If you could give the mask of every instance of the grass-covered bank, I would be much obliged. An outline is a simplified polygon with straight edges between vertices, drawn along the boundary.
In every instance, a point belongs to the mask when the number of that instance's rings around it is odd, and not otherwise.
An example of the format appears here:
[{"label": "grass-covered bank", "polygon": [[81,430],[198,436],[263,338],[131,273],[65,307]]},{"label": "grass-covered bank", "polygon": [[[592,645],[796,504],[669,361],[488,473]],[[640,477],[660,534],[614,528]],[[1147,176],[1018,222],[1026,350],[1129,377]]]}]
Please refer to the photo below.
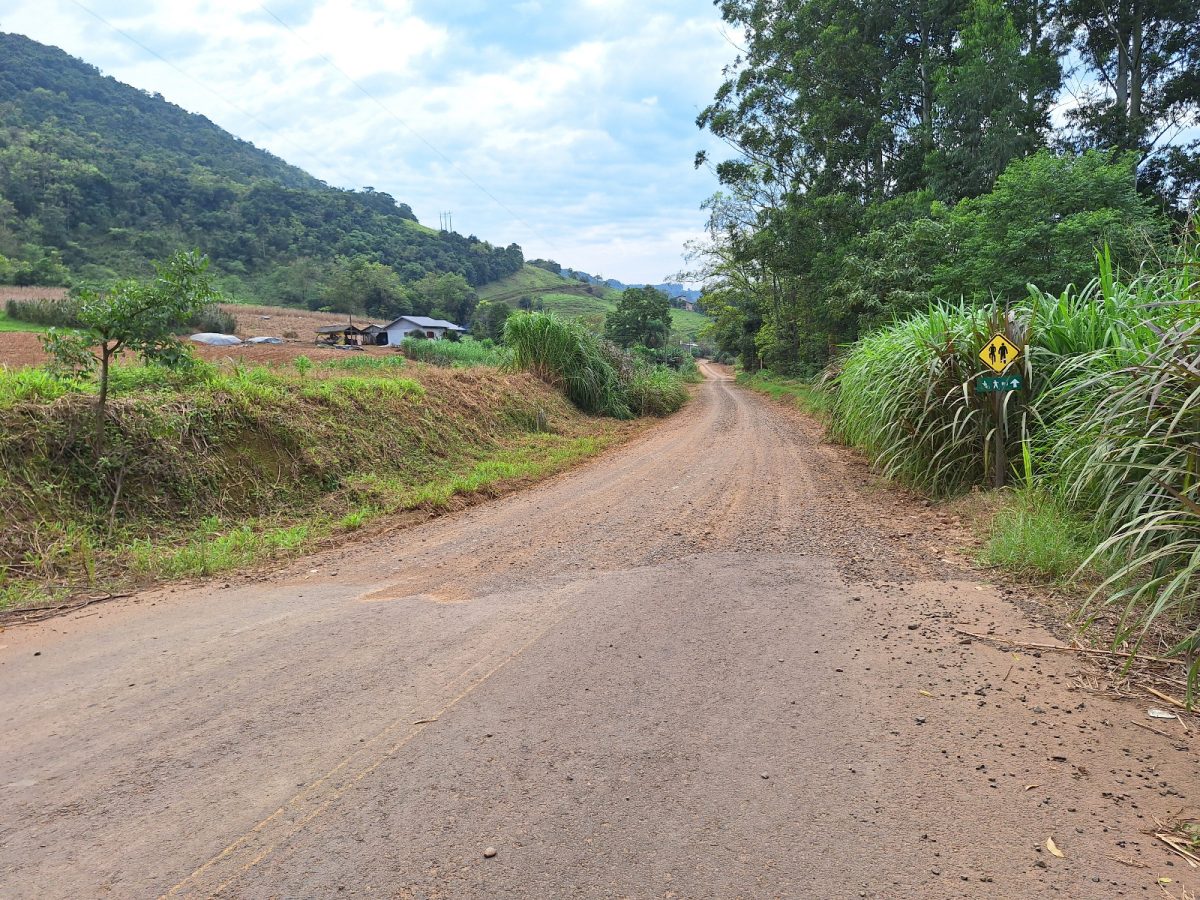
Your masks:
[{"label": "grass-covered bank", "polygon": [[95,459],[90,430],[95,400],[92,386],[58,378],[41,369],[0,370],[0,463],[0,609],[41,602],[71,593],[101,593],[164,578],[212,574],[310,550],[331,537],[365,527],[375,519],[407,509],[441,509],[560,470],[618,440],[626,426],[580,414],[557,393],[532,376],[489,368],[445,369],[409,363],[399,357],[371,360],[350,357],[322,366],[304,360],[287,367],[216,367],[197,362],[181,372],[131,364],[114,370],[104,455]]},{"label": "grass-covered bank", "polygon": [[743,370],[738,372],[736,378],[737,384],[765,395],[775,400],[788,403],[824,421],[827,419],[831,404],[830,397],[817,384],[801,379],[775,375],[765,370],[751,373]]},{"label": "grass-covered bank", "polygon": [[[1079,577],[1094,584],[1085,613],[1112,620],[1117,643],[1136,649],[1153,633],[1158,654],[1175,653],[1187,662],[1193,684],[1200,671],[1200,310],[1194,254],[1160,270],[1122,279],[1102,256],[1095,281],[1052,297],[1033,288],[1024,300],[1004,311],[946,302],[875,332],[849,347],[820,388],[792,388],[798,392],[816,390],[828,408],[831,435],[864,452],[882,473],[930,496],[947,499],[965,495],[987,484],[995,429],[1001,432],[1014,488],[993,497],[994,516],[983,553],[985,561],[1052,580]],[[984,369],[976,355],[992,331],[1004,326],[1024,349],[1019,368],[1026,388],[1008,395],[999,421],[989,399],[974,392],[974,380]]]},{"label": "grass-covered bank", "polygon": [[[1102,580],[1103,561],[1090,558],[1100,540],[1095,524],[1072,514],[1060,500],[1039,490],[1019,485],[999,492],[970,492],[954,499],[948,508],[969,523],[981,540],[976,559],[981,565],[998,567],[1021,578],[1061,585],[1074,580],[1095,585]],[[742,371],[736,376],[739,385],[801,410],[828,427],[833,404],[832,392],[812,381],[775,375],[766,371],[751,373]]]}]

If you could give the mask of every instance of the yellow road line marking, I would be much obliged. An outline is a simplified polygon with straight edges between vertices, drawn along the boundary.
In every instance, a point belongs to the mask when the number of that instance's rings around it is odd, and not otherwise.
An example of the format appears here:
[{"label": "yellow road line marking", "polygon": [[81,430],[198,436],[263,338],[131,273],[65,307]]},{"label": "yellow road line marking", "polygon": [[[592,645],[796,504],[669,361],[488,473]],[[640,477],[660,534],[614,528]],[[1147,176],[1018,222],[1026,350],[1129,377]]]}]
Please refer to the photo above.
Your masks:
[{"label": "yellow road line marking", "polygon": [[[409,731],[389,747],[374,756],[373,761],[344,784],[331,790],[322,802],[298,821],[282,827],[281,835],[266,838],[270,843],[263,849],[254,839],[291,808],[303,806],[307,797],[363,755],[363,750],[350,754],[331,770],[307,786],[293,798],[164,893],[159,900],[199,891],[199,896],[213,897],[246,874],[269,856],[284,842],[299,832],[328,809],[352,787],[374,772],[425,729],[494,676],[536,643],[563,620],[564,616],[558,617],[498,664],[474,681],[435,712],[421,717],[421,721],[414,722],[411,710],[385,727],[370,743],[374,743],[407,725]],[[206,892],[200,884],[202,877],[227,860],[236,865],[235,855],[252,853],[256,850],[256,854],[216,887]],[[479,659],[446,685],[455,684],[481,663]]]}]

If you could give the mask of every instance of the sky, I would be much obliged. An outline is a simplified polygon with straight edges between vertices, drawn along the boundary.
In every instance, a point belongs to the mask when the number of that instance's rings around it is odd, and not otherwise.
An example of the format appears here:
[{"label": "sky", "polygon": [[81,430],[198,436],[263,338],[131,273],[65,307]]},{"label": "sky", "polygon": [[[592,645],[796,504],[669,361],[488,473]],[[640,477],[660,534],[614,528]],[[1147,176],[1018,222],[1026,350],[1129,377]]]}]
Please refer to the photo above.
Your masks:
[{"label": "sky", "polygon": [[706,0],[280,0],[39,0],[0,0],[0,29],[62,48],[123,82],[161,95],[340,188],[383,190],[411,206],[422,222],[437,228],[441,212],[452,212],[454,229],[502,245],[519,242],[528,258],[548,257],[567,266],[627,282],[662,282],[683,268],[683,244],[702,235],[705,216],[699,205],[719,187],[710,171],[692,166],[697,150],[717,150],[716,141],[695,127],[695,118],[712,97],[735,53],[715,8]]}]

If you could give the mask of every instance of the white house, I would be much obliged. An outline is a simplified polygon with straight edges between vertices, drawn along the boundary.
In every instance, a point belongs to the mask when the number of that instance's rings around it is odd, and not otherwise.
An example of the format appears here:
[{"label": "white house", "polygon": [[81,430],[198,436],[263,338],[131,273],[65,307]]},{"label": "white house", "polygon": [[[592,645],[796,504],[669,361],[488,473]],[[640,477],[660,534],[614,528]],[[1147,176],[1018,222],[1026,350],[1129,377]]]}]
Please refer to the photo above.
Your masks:
[{"label": "white house", "polygon": [[422,336],[431,339],[441,339],[449,332],[464,333],[465,329],[451,322],[420,316],[402,316],[382,327],[382,331],[386,336],[388,345],[399,345],[404,338]]}]

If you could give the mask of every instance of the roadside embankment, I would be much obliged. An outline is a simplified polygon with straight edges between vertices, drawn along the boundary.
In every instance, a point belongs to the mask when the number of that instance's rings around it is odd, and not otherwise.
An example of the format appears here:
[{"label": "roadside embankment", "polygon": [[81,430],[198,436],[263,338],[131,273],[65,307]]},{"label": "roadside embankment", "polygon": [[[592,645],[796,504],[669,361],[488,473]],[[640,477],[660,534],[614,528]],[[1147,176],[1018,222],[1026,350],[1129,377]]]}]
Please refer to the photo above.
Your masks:
[{"label": "roadside embankment", "polygon": [[40,604],[63,597],[104,594],[165,578],[203,576],[292,556],[404,510],[429,515],[564,469],[630,434],[631,425],[585,415],[535,376],[487,367],[448,369],[416,364],[397,357],[355,357],[315,364],[306,358],[277,366],[213,365],[199,360],[182,371],[130,364],[114,370],[104,447],[98,456],[93,445],[94,388],[34,368],[0,371],[0,465],[0,610]]}]

